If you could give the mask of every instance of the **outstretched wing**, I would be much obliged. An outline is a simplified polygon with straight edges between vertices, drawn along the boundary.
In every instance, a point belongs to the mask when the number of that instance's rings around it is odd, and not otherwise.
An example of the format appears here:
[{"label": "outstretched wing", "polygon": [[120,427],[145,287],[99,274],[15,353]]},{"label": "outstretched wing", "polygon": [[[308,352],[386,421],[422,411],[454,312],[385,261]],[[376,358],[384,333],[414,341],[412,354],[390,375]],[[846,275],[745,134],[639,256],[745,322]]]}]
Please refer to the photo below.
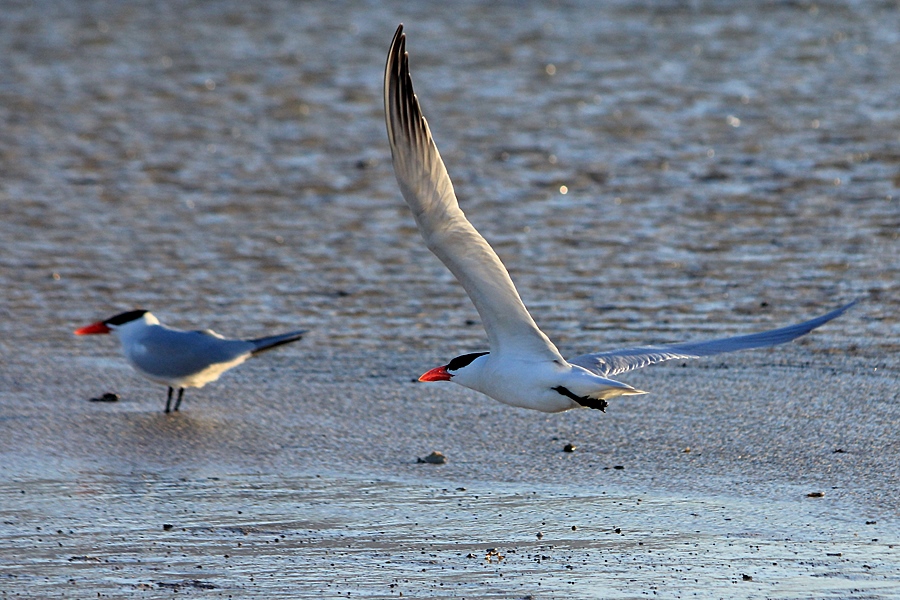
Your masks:
[{"label": "outstretched wing", "polygon": [[402,24],[396,31],[387,59],[384,86],[386,123],[396,177],[402,193],[414,216],[420,232],[430,250],[448,267],[469,295],[480,315],[493,351],[520,352],[557,359],[562,359],[556,348],[538,328],[523,303],[506,269],[493,249],[471,224],[460,208],[450,179],[413,90]]},{"label": "outstretched wing", "polygon": [[583,355],[567,360],[569,363],[580,366],[603,377],[608,377],[664,361],[676,359],[689,359],[747,349],[773,346],[791,341],[836,318],[858,302],[854,301],[827,314],[805,322],[763,332],[713,340],[623,349]]}]

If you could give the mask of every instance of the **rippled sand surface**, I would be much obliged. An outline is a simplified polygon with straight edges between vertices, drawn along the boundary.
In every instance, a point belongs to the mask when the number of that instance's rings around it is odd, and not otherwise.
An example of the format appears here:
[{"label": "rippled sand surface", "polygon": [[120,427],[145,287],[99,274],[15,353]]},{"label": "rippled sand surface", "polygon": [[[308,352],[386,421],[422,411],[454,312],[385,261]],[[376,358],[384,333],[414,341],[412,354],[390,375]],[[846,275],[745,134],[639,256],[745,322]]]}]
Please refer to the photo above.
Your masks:
[{"label": "rippled sand surface", "polygon": [[[900,14],[891,2],[501,3],[110,2],[36,2],[6,3],[0,23],[0,336],[0,597],[67,598],[108,597],[360,597],[630,598],[645,597],[886,598],[900,596],[900,408],[900,78]],[[646,369],[621,378],[651,395],[613,402],[606,414],[586,410],[554,415],[515,410],[458,387],[412,383],[420,373],[461,353],[487,349],[476,311],[446,269],[424,247],[392,177],[381,103],[382,68],[393,30],[405,22],[415,85],[467,215],[500,253],[537,321],[567,356],[598,349],[749,332],[810,318],[857,297],[864,300],[845,316],[791,346]],[[149,308],[169,325],[247,337],[300,327],[312,330],[306,340],[249,362],[202,390],[188,390],[181,414],[163,416],[165,390],[139,379],[124,363],[112,338],[74,338],[73,328],[136,307]],[[449,456],[445,466],[415,463],[434,449]],[[123,396],[117,404],[88,402],[108,390]]]}]

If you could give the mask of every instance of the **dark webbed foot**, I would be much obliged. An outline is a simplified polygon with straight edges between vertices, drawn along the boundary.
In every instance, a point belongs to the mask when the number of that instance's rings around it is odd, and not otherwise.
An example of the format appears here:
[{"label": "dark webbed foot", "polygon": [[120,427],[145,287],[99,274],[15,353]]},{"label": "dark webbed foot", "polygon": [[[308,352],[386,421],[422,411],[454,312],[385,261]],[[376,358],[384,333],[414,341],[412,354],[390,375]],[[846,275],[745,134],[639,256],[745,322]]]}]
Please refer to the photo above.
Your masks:
[{"label": "dark webbed foot", "polygon": [[551,389],[571,399],[580,405],[589,408],[599,410],[604,413],[608,405],[607,401],[603,399],[595,399],[587,397],[582,397],[578,396],[563,386],[558,386]]},{"label": "dark webbed foot", "polygon": [[608,406],[608,402],[603,399],[599,399],[583,398],[576,401],[583,406],[588,408],[600,410],[600,411],[605,413],[606,409]]}]

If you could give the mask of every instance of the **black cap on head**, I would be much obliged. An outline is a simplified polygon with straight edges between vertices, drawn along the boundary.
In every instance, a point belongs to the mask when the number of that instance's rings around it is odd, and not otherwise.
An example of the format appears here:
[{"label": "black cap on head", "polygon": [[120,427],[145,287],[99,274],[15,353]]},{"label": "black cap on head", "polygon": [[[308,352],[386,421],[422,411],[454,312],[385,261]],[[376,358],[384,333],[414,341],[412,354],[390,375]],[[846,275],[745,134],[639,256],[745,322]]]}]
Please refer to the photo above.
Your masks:
[{"label": "black cap on head", "polygon": [[149,311],[143,310],[133,310],[127,312],[121,313],[106,320],[103,322],[107,325],[120,326],[140,318]]},{"label": "black cap on head", "polygon": [[477,358],[484,355],[489,354],[489,352],[477,352],[458,356],[451,360],[446,367],[447,371],[456,371],[468,365]]}]

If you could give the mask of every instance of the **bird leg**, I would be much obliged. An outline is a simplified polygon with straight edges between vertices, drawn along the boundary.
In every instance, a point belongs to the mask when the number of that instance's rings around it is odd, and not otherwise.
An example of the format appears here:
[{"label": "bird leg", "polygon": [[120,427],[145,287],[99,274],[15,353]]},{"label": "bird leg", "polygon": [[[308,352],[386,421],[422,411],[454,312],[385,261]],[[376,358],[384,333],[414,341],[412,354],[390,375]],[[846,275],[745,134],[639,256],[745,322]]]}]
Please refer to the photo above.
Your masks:
[{"label": "bird leg", "polygon": [[186,388],[180,387],[176,403],[174,409],[175,412],[179,411],[180,405],[182,401],[185,389]]},{"label": "bird leg", "polygon": [[609,403],[604,399],[595,399],[587,397],[582,397],[578,396],[564,386],[558,386],[551,389],[571,399],[580,405],[589,408],[599,410],[604,413]]},{"label": "bird leg", "polygon": [[170,413],[170,409],[173,391],[173,389],[170,385],[168,388],[167,403],[164,411],[166,414]]}]

